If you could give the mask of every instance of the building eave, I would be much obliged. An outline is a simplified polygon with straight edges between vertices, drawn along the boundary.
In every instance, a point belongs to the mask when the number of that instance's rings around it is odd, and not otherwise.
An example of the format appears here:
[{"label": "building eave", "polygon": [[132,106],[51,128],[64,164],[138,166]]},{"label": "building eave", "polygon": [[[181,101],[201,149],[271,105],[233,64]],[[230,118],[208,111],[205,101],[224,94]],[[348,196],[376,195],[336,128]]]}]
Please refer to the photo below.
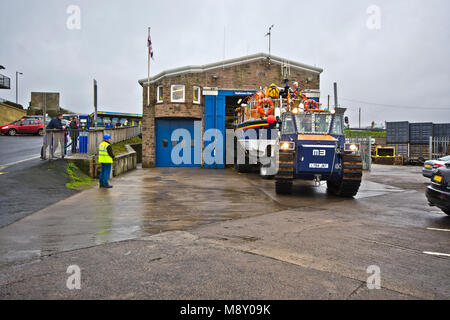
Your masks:
[{"label": "building eave", "polygon": [[[232,67],[238,65],[249,63],[261,60],[268,59],[270,55],[263,53],[256,54],[228,60],[197,66],[192,65],[183,67],[166,70],[150,78],[150,82],[151,84],[159,81],[167,77],[190,73],[201,73],[206,71],[210,71],[215,69]],[[271,63],[282,65],[282,64],[287,63],[293,68],[307,71],[312,73],[319,74],[323,73],[323,69],[298,62],[271,55],[270,58]],[[141,86],[146,86],[149,79],[145,78],[138,81]]]}]

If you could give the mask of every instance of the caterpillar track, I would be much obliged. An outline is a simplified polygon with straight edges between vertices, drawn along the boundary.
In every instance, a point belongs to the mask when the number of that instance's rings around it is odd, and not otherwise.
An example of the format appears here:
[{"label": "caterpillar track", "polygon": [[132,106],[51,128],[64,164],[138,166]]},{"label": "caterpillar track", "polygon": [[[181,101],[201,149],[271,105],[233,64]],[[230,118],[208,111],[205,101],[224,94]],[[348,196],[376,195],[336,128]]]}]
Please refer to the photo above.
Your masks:
[{"label": "caterpillar track", "polygon": [[294,176],[294,169],[295,151],[280,151],[278,159],[278,171],[275,177],[276,183],[275,181],[276,191],[277,194],[288,194],[292,193],[292,188]]},{"label": "caterpillar track", "polygon": [[344,154],[342,159],[343,173],[339,178],[335,179],[328,179],[327,184],[328,190],[332,193],[338,196],[345,197],[351,197],[355,196],[358,192],[361,183],[362,177],[362,160],[360,155],[348,155]]}]

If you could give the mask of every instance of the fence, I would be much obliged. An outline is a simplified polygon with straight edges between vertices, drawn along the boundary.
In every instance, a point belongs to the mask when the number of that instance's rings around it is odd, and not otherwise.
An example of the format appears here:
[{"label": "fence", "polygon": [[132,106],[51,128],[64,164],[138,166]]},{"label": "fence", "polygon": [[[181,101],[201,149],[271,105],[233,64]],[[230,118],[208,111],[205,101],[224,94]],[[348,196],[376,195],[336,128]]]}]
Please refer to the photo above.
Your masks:
[{"label": "fence", "polygon": [[371,141],[372,139],[373,138],[370,137],[366,138],[346,138],[346,143],[351,143],[358,144],[360,145],[360,149],[362,160],[363,166],[363,170],[370,170],[372,161],[371,156],[371,151],[372,145]]},{"label": "fence", "polygon": [[429,138],[428,155],[429,159],[437,159],[443,157],[447,155],[450,155],[450,137],[431,137]]},{"label": "fence", "polygon": [[103,139],[104,134],[109,134],[111,137],[111,144],[115,144],[129,139],[138,136],[141,132],[141,126],[134,126],[132,127],[127,127],[107,129],[92,129],[87,132],[87,153],[92,155],[97,153],[98,146]]},{"label": "fence", "polygon": [[135,137],[141,134],[141,126],[135,126],[131,127],[127,127],[107,129],[77,130],[47,130],[44,139],[44,144],[41,152],[41,156],[51,158],[54,155],[66,156],[71,150],[79,153],[93,155],[97,154],[98,146],[103,140],[103,136],[108,133],[111,137],[111,144],[115,144]]}]

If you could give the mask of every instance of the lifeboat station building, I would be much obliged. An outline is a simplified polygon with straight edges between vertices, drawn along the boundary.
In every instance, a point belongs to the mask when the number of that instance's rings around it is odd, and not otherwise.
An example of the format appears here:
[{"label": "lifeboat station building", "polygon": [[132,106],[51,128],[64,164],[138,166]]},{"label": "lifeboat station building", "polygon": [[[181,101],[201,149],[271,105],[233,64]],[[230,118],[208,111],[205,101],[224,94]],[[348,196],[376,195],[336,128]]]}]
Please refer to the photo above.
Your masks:
[{"label": "lifeboat station building", "polygon": [[[225,136],[225,129],[233,129],[234,111],[245,98],[251,96],[260,88],[269,87],[273,82],[282,88],[286,73],[290,82],[297,81],[302,89],[320,90],[320,74],[324,71],[320,68],[262,53],[209,64],[201,66],[188,66],[164,71],[150,78],[150,84],[147,79],[138,80],[143,90],[142,147],[142,167],[171,167],[184,166],[212,168],[224,168],[225,159],[222,164],[212,165],[203,165],[204,161],[193,161],[189,164],[175,164],[171,158],[172,151],[179,141],[171,141],[172,132],[177,129],[185,129],[192,135],[191,148],[192,156],[195,148],[194,131],[194,125],[201,126],[202,134],[209,129],[217,129]],[[147,105],[147,88],[148,84],[150,94],[149,105]],[[202,152],[206,145],[201,141]]]}]

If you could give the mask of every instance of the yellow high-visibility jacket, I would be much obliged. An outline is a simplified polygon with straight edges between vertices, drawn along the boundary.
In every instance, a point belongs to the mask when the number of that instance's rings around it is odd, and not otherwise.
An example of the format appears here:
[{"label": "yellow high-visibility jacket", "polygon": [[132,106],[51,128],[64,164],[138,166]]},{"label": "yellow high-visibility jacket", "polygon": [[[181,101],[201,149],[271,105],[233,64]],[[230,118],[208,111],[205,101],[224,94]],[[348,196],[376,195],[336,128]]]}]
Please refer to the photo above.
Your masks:
[{"label": "yellow high-visibility jacket", "polygon": [[279,97],[279,89],[277,88],[272,88],[272,87],[268,89],[267,96],[268,97],[272,99],[278,99]]},{"label": "yellow high-visibility jacket", "polygon": [[104,141],[100,143],[99,148],[99,163],[113,163],[113,158],[108,154],[107,149],[110,144],[106,141]]}]

